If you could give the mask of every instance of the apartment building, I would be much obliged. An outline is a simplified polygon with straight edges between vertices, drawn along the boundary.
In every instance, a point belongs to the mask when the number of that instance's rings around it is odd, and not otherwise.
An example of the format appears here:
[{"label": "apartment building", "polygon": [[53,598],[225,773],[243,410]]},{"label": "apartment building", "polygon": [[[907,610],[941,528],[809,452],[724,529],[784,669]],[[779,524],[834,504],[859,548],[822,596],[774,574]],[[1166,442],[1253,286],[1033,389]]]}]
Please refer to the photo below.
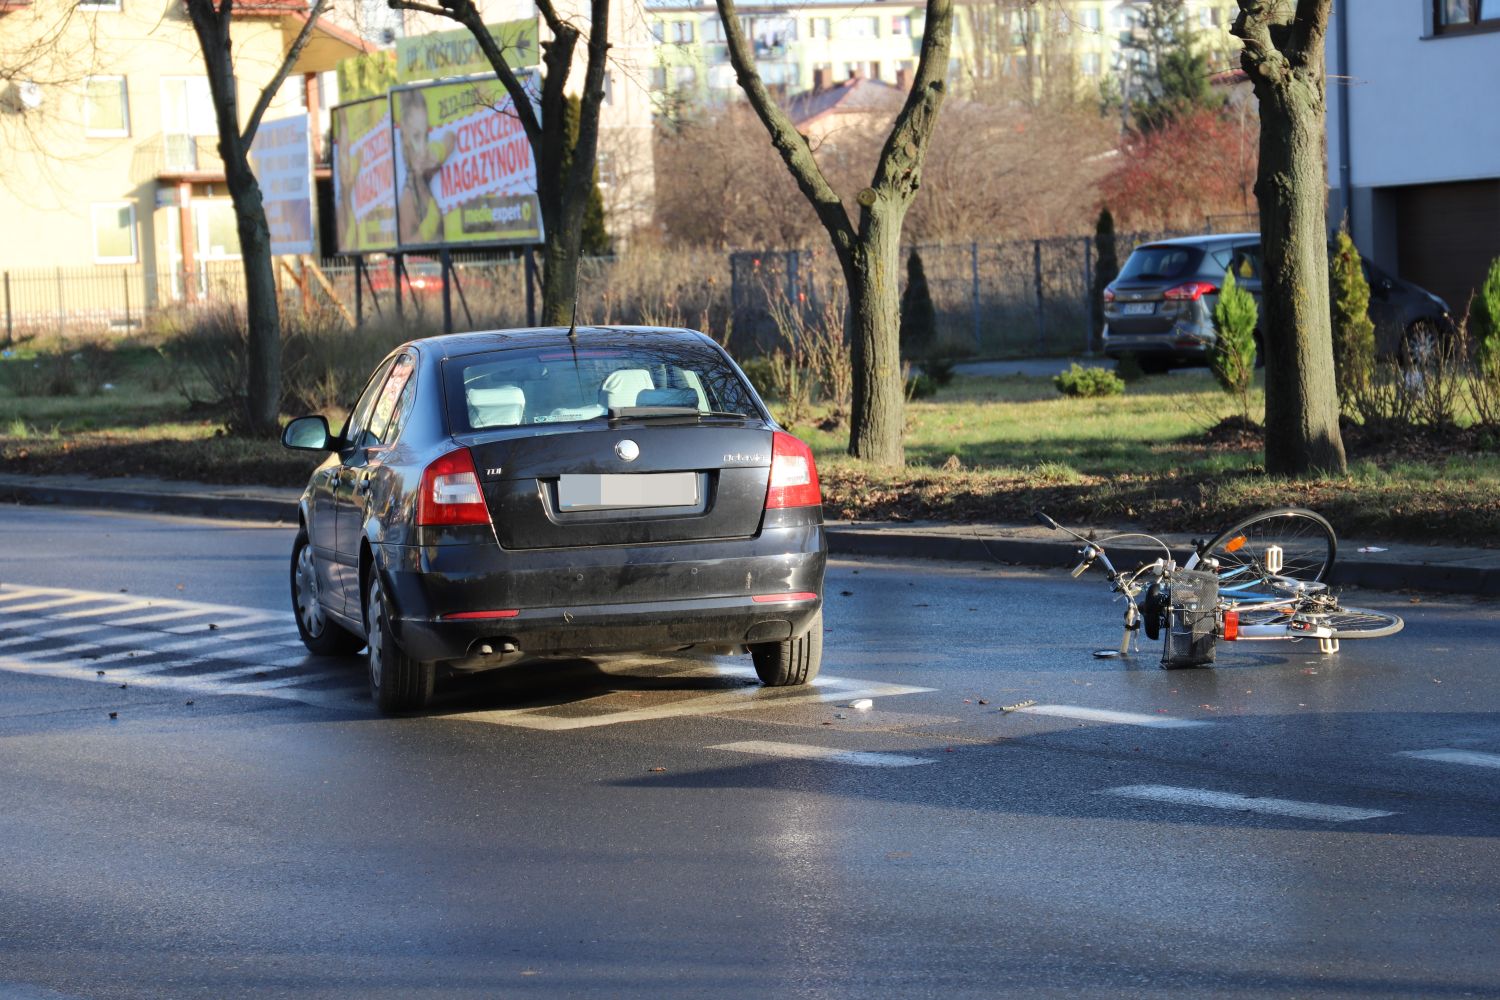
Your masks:
[{"label": "apartment building", "polygon": [[[956,91],[1017,82],[1036,91],[1060,78],[1081,89],[1096,88],[1109,76],[1124,90],[1143,57],[1138,43],[1146,0],[1049,0],[1028,4],[975,0],[956,0],[950,72]],[[776,0],[737,7],[753,47],[758,72],[767,85],[789,96],[859,77],[901,85],[915,72],[925,27],[925,3]],[[671,114],[679,106],[730,101],[738,94],[720,20],[713,0],[646,0],[645,12],[656,49],[649,86],[657,113]],[[1229,34],[1234,6],[1230,0],[1187,0],[1186,15],[1197,45],[1225,60],[1236,44]]]},{"label": "apartment building", "polygon": [[1327,36],[1330,225],[1347,216],[1356,245],[1379,265],[1438,294],[1460,313],[1500,250],[1500,120],[1491,103],[1500,90],[1500,5],[1476,0],[1367,0],[1337,7]]},{"label": "apartment building", "polygon": [[[6,271],[7,315],[25,318],[35,311],[77,312],[82,299],[112,323],[136,310],[200,292],[213,264],[239,260],[236,224],[217,151],[217,129],[201,52],[181,0],[5,0],[0,6],[0,158],[0,214],[7,238],[0,241],[0,270]],[[306,22],[307,5],[301,0],[243,0],[235,5],[231,36],[244,119]],[[317,74],[365,46],[331,21],[320,23],[266,114],[267,121],[306,111],[316,120],[324,97]],[[91,279],[87,297],[69,282]],[[47,301],[31,302],[47,277]]]}]

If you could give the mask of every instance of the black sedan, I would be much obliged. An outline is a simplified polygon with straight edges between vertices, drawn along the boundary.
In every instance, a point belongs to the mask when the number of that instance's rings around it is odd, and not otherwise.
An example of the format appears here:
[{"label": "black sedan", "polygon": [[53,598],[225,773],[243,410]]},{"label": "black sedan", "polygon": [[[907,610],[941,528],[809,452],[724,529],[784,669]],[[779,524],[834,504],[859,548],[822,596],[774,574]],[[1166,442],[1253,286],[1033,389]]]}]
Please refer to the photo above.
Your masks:
[{"label": "black sedan", "polygon": [[366,645],[372,696],[383,711],[411,711],[426,703],[439,672],[488,670],[531,657],[707,648],[750,651],[758,676],[768,685],[805,684],[817,674],[822,650],[822,593],[826,554],[818,475],[808,446],[779,428],[741,371],[714,340],[693,331],[639,328],[549,328],[451,335],[409,342],[382,360],[336,436],[323,416],[300,417],[286,425],[282,443],[291,448],[331,452],[303,494],[291,566],[292,597],[303,642],[316,655],[351,653]]}]

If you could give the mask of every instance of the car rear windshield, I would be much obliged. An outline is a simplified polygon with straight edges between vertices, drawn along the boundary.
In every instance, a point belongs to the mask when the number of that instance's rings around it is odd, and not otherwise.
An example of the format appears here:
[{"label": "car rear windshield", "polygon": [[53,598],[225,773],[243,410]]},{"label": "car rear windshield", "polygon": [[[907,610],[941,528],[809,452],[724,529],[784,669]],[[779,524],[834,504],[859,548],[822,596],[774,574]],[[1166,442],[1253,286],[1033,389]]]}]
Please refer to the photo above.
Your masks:
[{"label": "car rear windshield", "polygon": [[686,341],[635,345],[519,347],[450,359],[445,364],[450,423],[455,433],[511,426],[579,422],[606,417],[612,410],[679,410],[709,414],[761,415],[750,391],[724,357],[705,344]]},{"label": "car rear windshield", "polygon": [[1153,280],[1171,280],[1195,274],[1204,255],[1200,248],[1185,246],[1159,245],[1140,247],[1134,250],[1116,280],[1148,281]]}]

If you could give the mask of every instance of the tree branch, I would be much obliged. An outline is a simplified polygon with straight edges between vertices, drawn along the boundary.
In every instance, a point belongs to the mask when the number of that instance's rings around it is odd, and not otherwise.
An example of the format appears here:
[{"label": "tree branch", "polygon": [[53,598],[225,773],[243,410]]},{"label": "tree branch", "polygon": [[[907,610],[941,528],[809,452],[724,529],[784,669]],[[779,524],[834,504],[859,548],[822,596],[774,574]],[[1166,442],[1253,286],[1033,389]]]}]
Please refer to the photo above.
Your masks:
[{"label": "tree branch", "polygon": [[801,190],[811,204],[842,258],[852,249],[856,238],[855,230],[841,200],[818,165],[804,136],[800,135],[789,117],[768,93],[756,70],[733,0],[716,0],[728,47],[730,58],[743,92],[770,135],[771,140]]},{"label": "tree branch", "polygon": [[1281,6],[1279,0],[1239,0],[1240,12],[1230,32],[1244,42],[1241,57],[1242,67],[1251,79],[1274,83],[1284,78],[1290,69],[1286,58],[1273,41],[1271,30],[1276,15]]},{"label": "tree branch", "polygon": [[538,120],[529,95],[514,72],[509,66],[502,51],[484,23],[482,16],[471,0],[443,0],[443,6],[436,7],[413,0],[388,0],[389,9],[408,10],[440,16],[459,23],[468,29],[512,100],[516,114],[531,145],[535,149],[541,140],[542,128]]},{"label": "tree branch", "polygon": [[316,0],[309,12],[307,19],[283,60],[275,76],[263,89],[246,125],[242,137],[242,143],[247,149],[251,146],[262,119],[271,101],[279,90],[309,39],[318,19],[328,0]]},{"label": "tree branch", "polygon": [[566,31],[573,31],[576,37],[577,29],[565,24],[558,14],[552,0],[536,0],[536,5],[543,19],[554,36],[561,36]]},{"label": "tree branch", "polygon": [[1298,66],[1308,65],[1309,57],[1315,54],[1317,59],[1321,60],[1333,0],[1298,0],[1293,31],[1293,41],[1289,51],[1292,62]]},{"label": "tree branch", "polygon": [[927,0],[926,22],[920,58],[913,84],[887,138],[877,165],[872,186],[878,192],[896,194],[906,201],[915,195],[928,142],[945,94],[953,16],[953,0]]}]

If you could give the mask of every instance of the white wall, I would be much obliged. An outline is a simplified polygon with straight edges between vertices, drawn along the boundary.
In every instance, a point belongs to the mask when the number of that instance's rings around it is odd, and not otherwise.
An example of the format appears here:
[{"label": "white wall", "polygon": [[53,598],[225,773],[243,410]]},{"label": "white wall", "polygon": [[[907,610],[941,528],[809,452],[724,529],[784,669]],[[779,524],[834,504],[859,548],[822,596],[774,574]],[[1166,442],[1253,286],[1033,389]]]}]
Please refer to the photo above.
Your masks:
[{"label": "white wall", "polygon": [[1341,71],[1337,62],[1337,24],[1331,25],[1327,41],[1328,73],[1328,125],[1330,185],[1339,184],[1339,87],[1349,87],[1353,187],[1376,187],[1500,177],[1500,117],[1493,104],[1500,92],[1500,32],[1425,37],[1431,0],[1340,0],[1333,15],[1348,20],[1349,68]]}]

